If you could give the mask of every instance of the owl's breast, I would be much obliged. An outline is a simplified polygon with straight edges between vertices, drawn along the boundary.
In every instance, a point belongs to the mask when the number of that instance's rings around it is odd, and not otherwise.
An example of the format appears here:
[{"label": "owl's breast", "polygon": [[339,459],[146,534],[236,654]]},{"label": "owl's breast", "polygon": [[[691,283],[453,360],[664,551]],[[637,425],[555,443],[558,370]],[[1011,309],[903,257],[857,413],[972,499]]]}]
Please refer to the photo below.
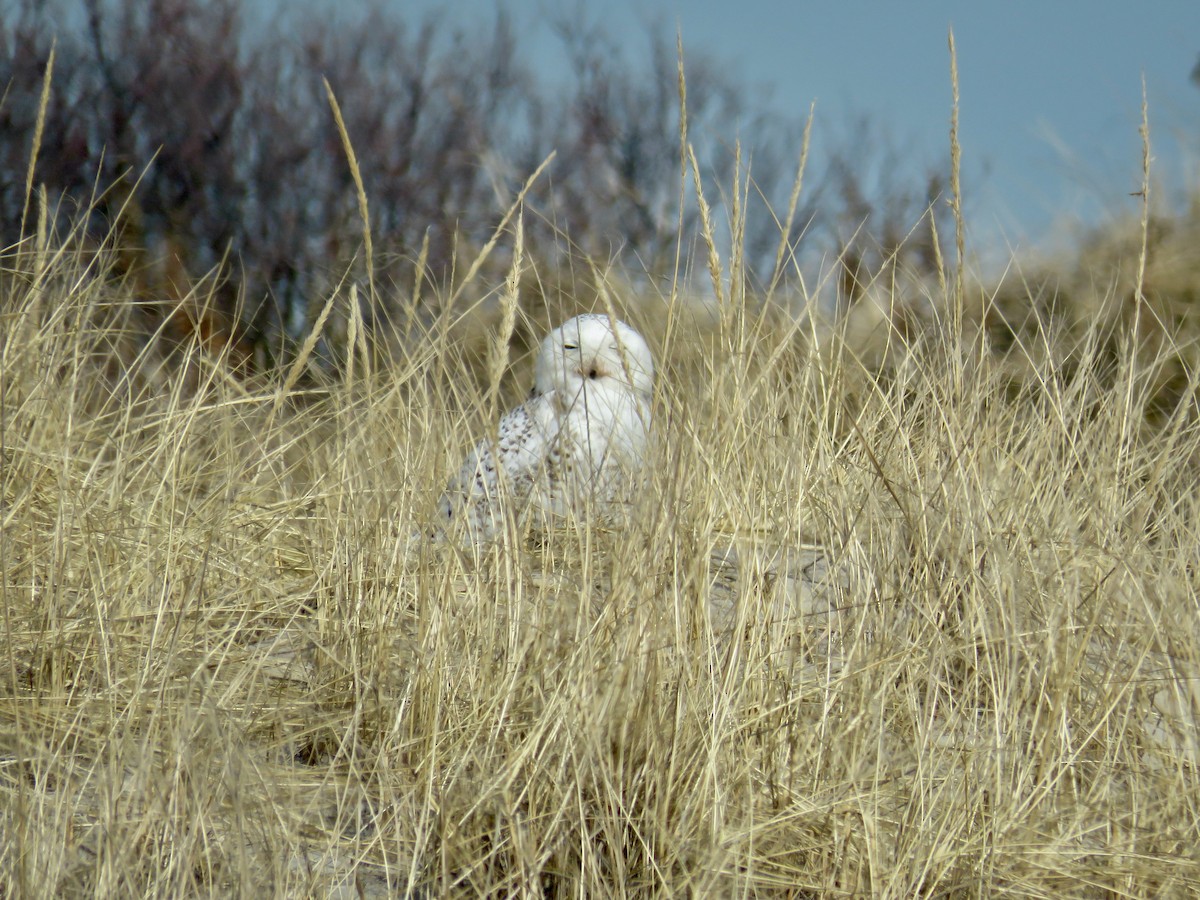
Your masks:
[{"label": "owl's breast", "polygon": [[648,403],[629,390],[609,388],[598,385],[589,385],[579,392],[566,406],[561,418],[559,443],[569,444],[586,468],[596,472],[610,464],[637,464],[642,461],[648,441],[650,414]]}]

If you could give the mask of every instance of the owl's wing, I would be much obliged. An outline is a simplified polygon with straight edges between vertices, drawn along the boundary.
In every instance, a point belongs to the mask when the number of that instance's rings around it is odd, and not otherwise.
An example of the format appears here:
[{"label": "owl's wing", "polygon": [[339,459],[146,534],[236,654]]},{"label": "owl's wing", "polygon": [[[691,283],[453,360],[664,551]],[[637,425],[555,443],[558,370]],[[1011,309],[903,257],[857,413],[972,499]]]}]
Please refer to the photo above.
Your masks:
[{"label": "owl's wing", "polygon": [[458,473],[450,482],[439,504],[439,510],[444,522],[449,523],[465,508],[472,519],[487,517],[494,511],[502,489],[520,506],[528,497],[536,480],[544,469],[549,448],[554,438],[555,420],[550,398],[545,394],[531,398],[507,413],[500,421],[496,441],[486,439],[478,443],[468,455]]}]

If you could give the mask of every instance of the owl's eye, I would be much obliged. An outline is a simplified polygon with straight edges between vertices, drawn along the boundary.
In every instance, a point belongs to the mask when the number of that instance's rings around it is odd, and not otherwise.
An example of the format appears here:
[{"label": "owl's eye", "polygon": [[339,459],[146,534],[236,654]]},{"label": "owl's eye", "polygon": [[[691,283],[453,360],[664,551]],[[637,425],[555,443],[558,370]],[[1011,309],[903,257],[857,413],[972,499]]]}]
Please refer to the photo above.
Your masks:
[{"label": "owl's eye", "polygon": [[563,347],[564,350],[572,351],[578,349],[578,346],[575,344],[564,344]]}]

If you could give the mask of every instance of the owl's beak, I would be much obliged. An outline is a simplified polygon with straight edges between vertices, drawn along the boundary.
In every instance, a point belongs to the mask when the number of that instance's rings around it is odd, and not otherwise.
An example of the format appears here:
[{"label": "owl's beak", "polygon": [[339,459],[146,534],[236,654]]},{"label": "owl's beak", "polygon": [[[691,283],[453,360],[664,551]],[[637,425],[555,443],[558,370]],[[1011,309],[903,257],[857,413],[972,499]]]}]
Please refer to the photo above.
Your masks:
[{"label": "owl's beak", "polygon": [[585,380],[591,380],[595,379],[601,375],[606,374],[596,360],[585,360],[581,359],[578,366],[574,367],[573,371]]}]

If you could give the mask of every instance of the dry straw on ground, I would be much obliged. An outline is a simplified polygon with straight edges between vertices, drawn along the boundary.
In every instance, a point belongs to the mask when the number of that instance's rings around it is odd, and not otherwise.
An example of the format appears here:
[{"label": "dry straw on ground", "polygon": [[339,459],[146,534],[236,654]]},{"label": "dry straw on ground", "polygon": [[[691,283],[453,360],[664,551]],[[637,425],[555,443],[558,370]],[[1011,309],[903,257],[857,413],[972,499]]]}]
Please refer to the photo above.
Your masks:
[{"label": "dry straw on ground", "polygon": [[104,280],[101,259],[40,236],[4,258],[0,362],[0,884],[9,896],[986,896],[1184,896],[1200,890],[1200,810],[1197,423],[1194,374],[1172,409],[1151,408],[1158,365],[1184,365],[1189,348],[1167,335],[1150,360],[1129,340],[1100,360],[1087,336],[1016,330],[1006,357],[950,331],[953,305],[970,310],[951,275],[934,294],[928,321],[895,341],[880,372],[866,368],[838,333],[758,307],[728,276],[739,263],[711,255],[721,308],[708,318],[674,292],[654,300],[611,289],[606,298],[650,339],[661,367],[653,486],[628,530],[581,529],[469,552],[407,541],[497,398],[492,386],[464,378],[461,348],[444,328],[399,359],[359,366],[351,384],[305,374],[290,389],[236,378],[224,360],[197,346],[182,348],[191,378],[136,334],[130,298]]}]

